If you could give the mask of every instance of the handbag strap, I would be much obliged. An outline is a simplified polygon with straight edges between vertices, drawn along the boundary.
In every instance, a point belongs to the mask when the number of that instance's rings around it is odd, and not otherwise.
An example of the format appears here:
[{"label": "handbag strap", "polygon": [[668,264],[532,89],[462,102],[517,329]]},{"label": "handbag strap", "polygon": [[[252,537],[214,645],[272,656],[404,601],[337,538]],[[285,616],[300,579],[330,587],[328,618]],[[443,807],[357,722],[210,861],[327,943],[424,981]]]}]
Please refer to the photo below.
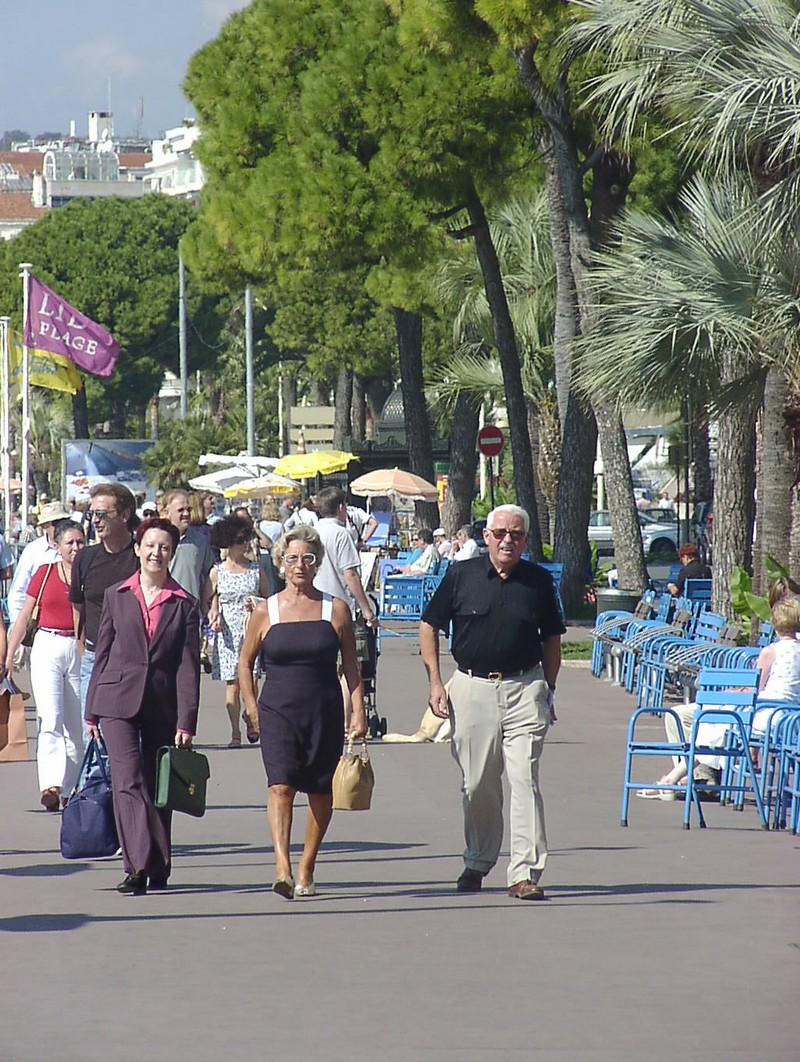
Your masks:
[{"label": "handbag strap", "polygon": [[92,765],[96,764],[100,769],[104,781],[107,785],[109,781],[103,756],[100,751],[101,747],[105,749],[104,743],[92,737],[89,742],[84,757],[80,773],[78,777],[82,778],[84,774]]},{"label": "handbag strap", "polygon": [[31,614],[32,619],[37,620],[41,601],[45,587],[51,571],[55,563],[55,562],[48,565],[36,598],[35,604]]},{"label": "handbag strap", "polygon": [[[355,738],[353,734],[348,733],[346,740],[346,748],[345,753],[348,757],[352,757],[354,754]],[[360,757],[363,762],[369,762],[369,757],[366,736],[361,739],[361,744]]]}]

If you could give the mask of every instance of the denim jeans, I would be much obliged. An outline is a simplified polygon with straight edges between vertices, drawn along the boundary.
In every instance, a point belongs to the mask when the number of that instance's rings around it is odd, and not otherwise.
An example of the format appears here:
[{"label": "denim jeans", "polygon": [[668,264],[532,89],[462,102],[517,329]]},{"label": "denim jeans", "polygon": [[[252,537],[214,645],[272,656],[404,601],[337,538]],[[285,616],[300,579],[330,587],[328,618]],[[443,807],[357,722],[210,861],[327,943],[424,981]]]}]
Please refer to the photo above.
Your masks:
[{"label": "denim jeans", "polygon": [[[81,660],[80,671],[80,692],[81,715],[84,719],[89,684],[95,662],[95,651],[85,649]],[[95,764],[87,775],[79,780],[81,788],[89,778],[99,777],[102,773]],[[101,745],[99,750],[108,775],[110,778],[110,768],[105,746]],[[88,746],[88,734],[84,725],[83,733],[84,747]]]}]

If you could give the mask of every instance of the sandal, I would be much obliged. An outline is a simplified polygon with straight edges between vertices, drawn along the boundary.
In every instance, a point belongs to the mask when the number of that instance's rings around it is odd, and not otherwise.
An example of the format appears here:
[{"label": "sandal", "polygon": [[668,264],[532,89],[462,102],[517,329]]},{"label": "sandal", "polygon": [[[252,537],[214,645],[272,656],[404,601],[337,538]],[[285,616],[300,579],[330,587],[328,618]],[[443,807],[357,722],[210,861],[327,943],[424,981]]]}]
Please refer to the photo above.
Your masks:
[{"label": "sandal", "polygon": [[643,799],[656,799],[664,801],[673,801],[677,799],[677,795],[674,791],[657,789],[641,789],[636,792],[636,796]]},{"label": "sandal", "polygon": [[229,743],[227,747],[230,749],[241,748],[242,746],[241,735],[234,735]]},{"label": "sandal", "polygon": [[257,725],[252,725],[245,711],[242,714],[242,719],[245,724],[247,740],[251,744],[257,744],[260,739],[260,731]]},{"label": "sandal", "polygon": [[61,803],[60,791],[58,787],[50,787],[42,792],[40,801],[42,806],[48,811],[52,812],[56,812],[60,809]]},{"label": "sandal", "polygon": [[295,885],[293,877],[278,877],[273,884],[272,891],[281,896],[285,899],[290,900],[294,898],[295,892]]}]

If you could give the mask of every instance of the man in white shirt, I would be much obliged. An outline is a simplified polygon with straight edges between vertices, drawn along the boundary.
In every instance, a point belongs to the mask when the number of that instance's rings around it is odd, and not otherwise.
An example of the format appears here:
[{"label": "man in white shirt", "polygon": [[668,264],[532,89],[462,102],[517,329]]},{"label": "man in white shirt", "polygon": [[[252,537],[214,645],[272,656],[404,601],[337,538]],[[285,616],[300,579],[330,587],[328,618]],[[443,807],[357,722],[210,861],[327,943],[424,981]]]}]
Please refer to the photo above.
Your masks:
[{"label": "man in white shirt", "polygon": [[449,559],[451,552],[451,544],[444,528],[440,527],[433,531],[433,541],[442,559]]},{"label": "man in white shirt", "polygon": [[288,518],[284,524],[284,531],[288,531],[299,524],[304,524],[312,527],[316,527],[319,519],[315,499],[310,496],[304,498],[302,503]]},{"label": "man in white shirt", "polygon": [[451,559],[457,561],[462,561],[470,559],[478,555],[478,548],[476,543],[472,536],[472,530],[470,525],[464,525],[458,531],[456,537],[458,544],[458,550]]},{"label": "man in white shirt", "polygon": [[347,528],[356,546],[367,543],[370,538],[379,525],[377,520],[364,510],[356,506],[346,506],[346,514]]},{"label": "man in white shirt", "polygon": [[414,540],[417,546],[422,548],[422,553],[411,563],[399,569],[400,573],[406,575],[422,575],[435,574],[438,568],[440,557],[439,551],[433,542],[433,536],[431,530],[423,528],[417,534]]},{"label": "man in white shirt", "polygon": [[356,605],[361,611],[368,626],[378,626],[377,619],[361,583],[360,572],[360,557],[346,526],[346,496],[339,488],[332,487],[322,490],[317,497],[317,507],[320,518],[316,527],[325,548],[325,556],[314,581],[317,589],[346,601],[354,614]]},{"label": "man in white shirt", "polygon": [[[27,545],[20,555],[12,583],[8,593],[7,602],[10,620],[13,625],[25,602],[27,588],[34,573],[41,565],[56,562],[60,557],[53,540],[53,526],[56,521],[70,518],[70,514],[60,502],[49,502],[40,506],[39,523],[43,534]],[[0,563],[5,567],[2,554],[0,554]]]}]

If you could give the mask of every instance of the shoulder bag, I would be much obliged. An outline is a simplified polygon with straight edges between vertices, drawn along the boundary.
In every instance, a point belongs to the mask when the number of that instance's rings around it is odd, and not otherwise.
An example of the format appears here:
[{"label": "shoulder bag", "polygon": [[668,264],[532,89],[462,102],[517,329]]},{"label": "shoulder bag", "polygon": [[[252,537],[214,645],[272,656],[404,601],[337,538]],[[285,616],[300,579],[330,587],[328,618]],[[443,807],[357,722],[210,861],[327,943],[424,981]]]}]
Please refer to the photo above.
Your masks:
[{"label": "shoulder bag", "polygon": [[53,565],[48,565],[39,590],[32,613],[27,622],[25,634],[22,641],[22,645],[26,647],[31,647],[38,628],[38,618],[42,596]]},{"label": "shoulder bag", "polygon": [[362,747],[359,753],[354,753],[354,737],[348,736],[346,747],[334,773],[332,786],[333,790],[333,809],[351,811],[369,810],[371,803],[371,799],[374,786],[374,773],[367,749],[366,739],[362,739]]},{"label": "shoulder bag", "polygon": [[207,782],[210,777],[209,761],[205,756],[191,749],[165,746],[157,751],[156,787],[155,806],[199,817],[205,815]]},{"label": "shoulder bag", "polygon": [[79,777],[81,780],[70,795],[63,810],[60,837],[61,854],[66,859],[87,859],[113,856],[117,851],[119,844],[114,814],[112,789],[105,755],[101,755],[97,742],[93,737],[89,742]]}]

